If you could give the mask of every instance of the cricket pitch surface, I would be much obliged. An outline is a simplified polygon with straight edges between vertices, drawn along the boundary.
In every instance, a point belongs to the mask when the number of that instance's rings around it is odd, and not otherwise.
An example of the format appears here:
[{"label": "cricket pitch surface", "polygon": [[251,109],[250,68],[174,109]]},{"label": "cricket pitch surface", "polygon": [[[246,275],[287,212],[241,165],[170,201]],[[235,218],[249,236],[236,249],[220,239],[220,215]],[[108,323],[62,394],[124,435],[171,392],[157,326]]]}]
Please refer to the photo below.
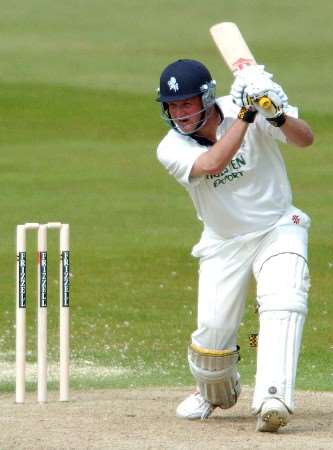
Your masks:
[{"label": "cricket pitch surface", "polygon": [[178,403],[191,393],[191,388],[161,388],[103,390],[93,391],[75,391],[71,393],[71,401],[67,403],[57,402],[57,392],[50,393],[48,404],[36,404],[36,393],[29,393],[25,404],[14,404],[14,394],[1,395],[0,449],[59,450],[111,449],[116,450],[188,450],[281,449],[320,450],[333,448],[333,392],[296,392],[296,411],[288,425],[277,434],[265,433],[255,433],[255,419],[250,413],[252,389],[245,387],[236,406],[226,411],[216,410],[208,420],[200,421],[186,421],[175,418],[175,409]]}]

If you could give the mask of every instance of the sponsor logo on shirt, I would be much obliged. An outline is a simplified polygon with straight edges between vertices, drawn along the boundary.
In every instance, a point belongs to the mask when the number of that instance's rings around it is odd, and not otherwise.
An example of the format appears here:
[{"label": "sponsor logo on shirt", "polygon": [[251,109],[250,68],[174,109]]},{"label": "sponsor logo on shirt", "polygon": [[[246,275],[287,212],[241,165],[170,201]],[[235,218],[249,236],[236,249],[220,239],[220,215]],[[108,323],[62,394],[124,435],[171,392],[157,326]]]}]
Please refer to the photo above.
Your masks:
[{"label": "sponsor logo on shirt", "polygon": [[218,187],[219,185],[223,185],[229,182],[235,181],[236,179],[240,178],[244,175],[244,171],[240,170],[246,165],[246,161],[243,154],[238,154],[235,158],[231,160],[227,167],[219,174],[208,174],[205,179],[213,181],[214,188]]}]

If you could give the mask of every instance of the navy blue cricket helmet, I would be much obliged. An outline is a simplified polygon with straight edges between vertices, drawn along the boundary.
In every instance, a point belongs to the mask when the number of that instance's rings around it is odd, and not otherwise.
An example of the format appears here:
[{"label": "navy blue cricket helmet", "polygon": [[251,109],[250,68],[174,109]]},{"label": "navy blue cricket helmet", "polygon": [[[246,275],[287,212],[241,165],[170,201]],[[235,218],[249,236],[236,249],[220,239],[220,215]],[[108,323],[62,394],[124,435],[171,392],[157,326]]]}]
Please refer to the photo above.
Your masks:
[{"label": "navy blue cricket helmet", "polygon": [[[163,71],[160,77],[160,86],[158,90],[158,95],[156,100],[161,103],[162,117],[170,125],[182,134],[191,134],[196,131],[204,125],[208,118],[206,110],[215,104],[215,90],[216,84],[207,68],[199,61],[188,59],[180,59],[167,66]],[[197,96],[201,96],[202,100],[202,105],[201,116],[196,128],[189,133],[184,133],[174,122],[170,117],[168,109],[168,102],[188,99]]]}]

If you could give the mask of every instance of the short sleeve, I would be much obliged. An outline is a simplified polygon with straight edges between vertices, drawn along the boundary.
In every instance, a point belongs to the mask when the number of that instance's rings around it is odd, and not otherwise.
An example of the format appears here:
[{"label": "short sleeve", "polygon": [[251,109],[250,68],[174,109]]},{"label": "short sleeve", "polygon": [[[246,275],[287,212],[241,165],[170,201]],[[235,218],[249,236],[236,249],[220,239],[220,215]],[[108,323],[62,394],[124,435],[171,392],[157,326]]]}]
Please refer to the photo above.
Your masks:
[{"label": "short sleeve", "polygon": [[190,175],[192,168],[197,158],[203,153],[207,151],[207,147],[201,146],[191,139],[191,141],[185,137],[183,141],[180,135],[180,139],[164,139],[157,148],[157,157],[160,162],[166,168],[170,175],[174,176],[179,183],[186,187],[200,182],[203,177],[192,178]]}]

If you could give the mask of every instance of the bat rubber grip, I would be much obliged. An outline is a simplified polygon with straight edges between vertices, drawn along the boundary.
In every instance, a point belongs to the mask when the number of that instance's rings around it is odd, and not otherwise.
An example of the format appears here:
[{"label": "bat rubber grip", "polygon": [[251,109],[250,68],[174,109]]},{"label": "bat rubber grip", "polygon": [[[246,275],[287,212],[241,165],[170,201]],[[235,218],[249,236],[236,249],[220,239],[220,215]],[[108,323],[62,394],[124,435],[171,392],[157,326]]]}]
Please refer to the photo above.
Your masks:
[{"label": "bat rubber grip", "polygon": [[258,104],[261,108],[266,109],[270,109],[272,105],[271,101],[267,96],[263,96],[258,100]]}]

